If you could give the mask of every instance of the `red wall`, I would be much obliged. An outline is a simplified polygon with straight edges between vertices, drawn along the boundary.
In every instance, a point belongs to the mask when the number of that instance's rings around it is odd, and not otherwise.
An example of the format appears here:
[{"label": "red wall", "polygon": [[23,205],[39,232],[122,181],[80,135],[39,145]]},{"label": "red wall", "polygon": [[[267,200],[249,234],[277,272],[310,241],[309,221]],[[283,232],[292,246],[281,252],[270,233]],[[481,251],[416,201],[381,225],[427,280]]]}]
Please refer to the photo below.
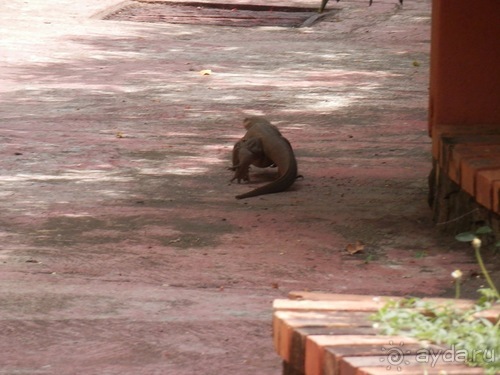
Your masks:
[{"label": "red wall", "polygon": [[433,127],[441,125],[467,125],[496,124],[500,127],[500,0],[433,0],[432,21],[429,124],[431,133]]}]

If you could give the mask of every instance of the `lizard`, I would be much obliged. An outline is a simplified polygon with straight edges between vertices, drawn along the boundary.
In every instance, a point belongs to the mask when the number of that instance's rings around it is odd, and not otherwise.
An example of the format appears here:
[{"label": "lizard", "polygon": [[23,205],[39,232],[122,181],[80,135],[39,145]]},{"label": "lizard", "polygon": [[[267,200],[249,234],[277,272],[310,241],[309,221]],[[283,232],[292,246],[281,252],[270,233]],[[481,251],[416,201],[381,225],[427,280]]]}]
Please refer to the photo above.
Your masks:
[{"label": "lizard", "polygon": [[232,155],[233,165],[230,169],[236,171],[231,181],[237,180],[238,184],[241,180],[249,181],[248,171],[251,164],[261,168],[276,166],[278,169],[278,179],[268,184],[255,189],[243,194],[235,196],[238,199],[243,199],[260,195],[280,192],[285,190],[292,185],[297,177],[297,164],[291,144],[281,133],[276,126],[272,125],[268,120],[262,117],[250,117],[244,119],[244,126],[247,131],[245,135],[235,144]]}]

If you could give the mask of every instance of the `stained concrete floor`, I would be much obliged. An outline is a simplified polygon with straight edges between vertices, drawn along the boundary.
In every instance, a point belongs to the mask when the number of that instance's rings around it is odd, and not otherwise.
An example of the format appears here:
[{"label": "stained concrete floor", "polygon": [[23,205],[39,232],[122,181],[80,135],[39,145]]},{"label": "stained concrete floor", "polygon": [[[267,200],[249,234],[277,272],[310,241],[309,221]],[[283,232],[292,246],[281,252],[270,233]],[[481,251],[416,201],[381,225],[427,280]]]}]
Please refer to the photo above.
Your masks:
[{"label": "stained concrete floor", "polygon": [[[0,151],[2,158],[0,166],[0,374],[239,374],[280,374],[280,360],[273,350],[271,339],[271,302],[293,290],[317,290],[339,293],[414,295],[443,295],[451,286],[450,272],[458,268],[473,278],[477,270],[470,248],[437,231],[426,203],[427,181],[431,157],[426,118],[429,68],[430,1],[407,1],[402,8],[392,1],[331,3],[329,10],[336,10],[311,28],[243,28],[105,21],[101,18],[119,3],[114,0],[14,0],[0,4]],[[243,135],[242,120],[247,115],[266,115],[293,144],[303,177],[288,192],[239,201],[234,196],[275,177],[271,171],[253,171],[253,184],[229,184],[231,145]],[[347,244],[363,241],[365,250],[352,256],[345,249]],[[294,4],[317,6],[316,2],[305,0]]]}]

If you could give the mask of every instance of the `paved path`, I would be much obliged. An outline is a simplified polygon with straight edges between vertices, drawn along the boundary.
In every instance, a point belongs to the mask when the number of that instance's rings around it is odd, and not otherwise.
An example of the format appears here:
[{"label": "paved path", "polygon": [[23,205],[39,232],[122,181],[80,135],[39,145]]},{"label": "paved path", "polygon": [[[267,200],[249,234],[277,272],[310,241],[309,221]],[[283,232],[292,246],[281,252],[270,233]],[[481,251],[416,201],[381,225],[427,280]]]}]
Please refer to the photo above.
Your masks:
[{"label": "paved path", "polygon": [[[374,294],[441,294],[450,286],[449,273],[456,268],[474,269],[471,254],[434,230],[426,203],[426,176],[430,169],[430,144],[426,129],[430,1],[407,1],[403,9],[391,1],[376,1],[369,9],[364,2],[344,1],[329,7],[340,9],[312,28],[237,28],[103,21],[93,15],[118,4],[113,0],[13,0],[0,3],[0,239],[0,374],[170,374],[174,375],[279,374],[280,363],[271,346],[271,301],[295,289]],[[245,115],[265,115],[280,128],[296,149],[300,172],[306,177],[289,192],[241,201],[233,198],[252,186],[229,184],[229,155],[233,142],[244,134],[240,123]],[[350,256],[344,248],[355,241],[364,241],[365,251]],[[265,173],[257,175],[256,182],[272,177]],[[202,69],[211,69],[212,75],[199,75]]]}]

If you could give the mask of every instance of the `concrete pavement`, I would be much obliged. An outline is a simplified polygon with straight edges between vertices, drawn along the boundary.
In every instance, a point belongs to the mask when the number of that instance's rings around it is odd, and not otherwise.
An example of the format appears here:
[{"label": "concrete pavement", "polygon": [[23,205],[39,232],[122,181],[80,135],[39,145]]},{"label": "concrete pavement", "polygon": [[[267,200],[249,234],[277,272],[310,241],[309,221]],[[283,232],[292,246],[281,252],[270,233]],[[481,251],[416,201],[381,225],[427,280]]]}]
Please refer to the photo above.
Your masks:
[{"label": "concrete pavement", "polygon": [[[451,286],[451,270],[475,271],[476,267],[467,248],[436,232],[426,205],[426,177],[430,169],[430,143],[426,130],[430,2],[407,1],[402,9],[393,1],[376,1],[370,9],[365,2],[343,1],[328,7],[339,9],[311,28],[242,28],[104,21],[95,16],[118,5],[115,0],[17,0],[0,3],[0,130],[2,163],[0,169],[0,374],[280,374],[280,364],[271,344],[271,301],[297,288],[345,293],[440,295]],[[227,169],[232,144],[243,134],[242,120],[245,115],[266,115],[294,145],[303,178],[289,192],[236,202],[234,196],[254,187],[227,183],[232,174]],[[349,256],[346,245],[363,240],[365,251]],[[273,174],[259,173],[255,183],[267,181]],[[202,69],[211,69],[212,75],[200,75]],[[317,6],[319,2],[303,1],[306,6]]]}]

